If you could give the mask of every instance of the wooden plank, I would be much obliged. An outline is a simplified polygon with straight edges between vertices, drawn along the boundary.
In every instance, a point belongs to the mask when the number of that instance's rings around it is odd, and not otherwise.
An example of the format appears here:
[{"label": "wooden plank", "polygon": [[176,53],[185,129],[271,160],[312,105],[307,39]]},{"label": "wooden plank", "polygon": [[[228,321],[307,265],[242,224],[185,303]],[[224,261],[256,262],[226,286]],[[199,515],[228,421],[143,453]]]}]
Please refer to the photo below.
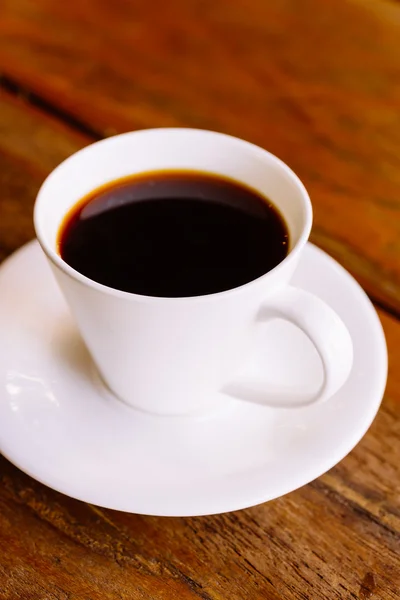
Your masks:
[{"label": "wooden plank", "polygon": [[[87,600],[185,599],[222,600],[274,600],[366,598],[396,599],[400,588],[400,567],[398,556],[400,538],[399,457],[400,451],[400,322],[381,312],[391,358],[391,372],[383,406],[370,431],[356,449],[336,467],[315,482],[283,498],[245,511],[212,517],[187,519],[152,518],[104,510],[70,499],[39,484],[0,457],[0,600],[14,600],[18,598],[64,600],[75,598]],[[0,104],[0,244],[3,257],[32,236],[31,211],[35,193],[43,178],[58,162],[88,142],[86,137],[69,131],[66,126],[30,107],[26,102],[3,95]]]},{"label": "wooden plank", "polygon": [[289,163],[299,174],[310,191],[315,209],[314,240],[341,261],[377,300],[400,312],[400,221],[399,217],[400,151],[400,6],[394,3],[354,0],[285,0],[242,0],[211,2],[201,0],[137,3],[120,0],[88,0],[83,3],[56,3],[51,0],[4,0],[0,25],[0,71],[104,135],[139,127],[179,125],[213,128],[243,137],[268,148]]},{"label": "wooden plank", "polygon": [[63,124],[54,119],[45,116],[38,110],[31,107],[22,99],[16,99],[4,93],[0,97],[0,260],[24,243],[34,237],[32,214],[34,201],[38,190],[45,177],[63,160],[89,142],[88,138],[72,131]]}]

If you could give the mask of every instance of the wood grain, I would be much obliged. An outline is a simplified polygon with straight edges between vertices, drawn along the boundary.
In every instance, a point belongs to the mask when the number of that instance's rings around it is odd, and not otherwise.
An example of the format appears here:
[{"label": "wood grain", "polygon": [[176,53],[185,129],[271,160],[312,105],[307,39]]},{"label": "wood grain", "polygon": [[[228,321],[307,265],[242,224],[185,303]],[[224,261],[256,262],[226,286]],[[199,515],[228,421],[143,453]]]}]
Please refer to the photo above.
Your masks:
[{"label": "wood grain", "polygon": [[[37,96],[1,94],[0,103],[0,260],[33,236],[31,213],[36,192],[44,177],[64,158],[99,136],[137,127],[175,124],[214,128],[245,137],[274,151],[296,169],[311,191],[316,212],[314,239],[342,261],[366,286],[369,292],[395,311],[400,309],[399,219],[400,81],[400,7],[394,3],[355,1],[277,0],[261,1],[155,0],[151,5],[125,0],[58,3],[47,0],[3,0],[0,18],[0,66],[6,76]],[[211,517],[184,519],[151,518],[101,509],[68,498],[40,485],[0,457],[0,600],[134,600],[138,599],[269,600],[393,600],[400,597],[400,321],[380,311],[388,342],[391,370],[383,406],[368,434],[347,458],[317,481],[285,497],[245,511]]]},{"label": "wood grain", "polygon": [[72,131],[59,121],[43,115],[41,111],[33,108],[23,99],[15,98],[3,92],[0,97],[0,261],[21,245],[34,237],[32,214],[34,201],[38,190],[45,177],[64,159],[88,143],[88,138]]},{"label": "wood grain", "polygon": [[308,187],[315,207],[314,240],[341,261],[377,300],[400,312],[400,221],[399,217],[400,149],[400,6],[394,2],[353,0],[270,0],[264,3],[259,0],[189,0],[154,1],[150,4],[123,0],[56,3],[51,0],[4,0],[0,24],[0,70],[23,86],[103,135],[141,127],[179,125],[212,128],[240,136],[270,149],[295,169]]},{"label": "wood grain", "polygon": [[[400,464],[398,458],[400,451],[400,323],[381,312],[392,360],[391,374],[383,407],[370,431],[355,451],[324,477],[294,493],[273,502],[245,511],[220,516],[192,519],[149,518],[100,509],[68,498],[39,484],[20,472],[4,459],[0,459],[0,600],[28,598],[33,600],[171,598],[215,600],[242,600],[262,598],[270,600],[358,598],[397,598],[400,587],[400,568],[398,557],[400,542]],[[0,250],[2,258],[32,236],[31,211],[36,191],[42,180],[53,167],[88,141],[87,137],[71,131],[57,120],[32,107],[26,101],[3,94],[0,104]]]}]

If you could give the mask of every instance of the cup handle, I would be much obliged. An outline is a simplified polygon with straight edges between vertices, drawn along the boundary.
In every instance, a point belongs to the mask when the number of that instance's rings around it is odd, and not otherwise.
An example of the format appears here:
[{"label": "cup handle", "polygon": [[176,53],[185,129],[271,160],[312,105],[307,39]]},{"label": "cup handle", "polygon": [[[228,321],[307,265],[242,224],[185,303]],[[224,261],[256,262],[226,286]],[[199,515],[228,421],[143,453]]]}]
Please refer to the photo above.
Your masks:
[{"label": "cup handle", "polygon": [[222,391],[227,394],[247,401],[273,407],[284,408],[297,408],[306,406],[326,400],[334,395],[345,383],[350,373],[353,362],[353,346],[350,334],[346,326],[334,310],[318,297],[301,289],[290,286],[286,286],[283,290],[276,293],[262,306],[256,319],[264,323],[275,318],[280,318],[290,322],[302,330],[312,342],[320,356],[324,372],[324,379],[321,387],[315,395],[300,395],[284,390],[268,390],[267,386],[255,385],[241,382],[231,383],[225,386]]}]

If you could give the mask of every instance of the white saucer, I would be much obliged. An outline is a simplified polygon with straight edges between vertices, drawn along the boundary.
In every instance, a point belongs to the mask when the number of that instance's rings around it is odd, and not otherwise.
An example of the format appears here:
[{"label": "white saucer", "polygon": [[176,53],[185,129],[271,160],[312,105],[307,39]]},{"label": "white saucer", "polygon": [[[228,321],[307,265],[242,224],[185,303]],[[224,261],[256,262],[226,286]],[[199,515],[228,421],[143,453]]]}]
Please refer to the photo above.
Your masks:
[{"label": "white saucer", "polygon": [[[135,411],[106,393],[96,379],[94,369],[38,244],[31,242],[8,259],[0,268],[0,450],[10,461],[37,480],[65,494],[100,506],[142,514],[183,516],[225,512],[247,507],[278,497],[309,482],[335,465],[357,444],[370,425],[377,411],[384,391],[387,373],[387,354],[383,332],[377,315],[366,295],[350,275],[325,253],[310,245],[306,249],[293,283],[320,296],[336,310],[349,328],[354,344],[354,368],[348,382],[334,398],[323,404],[303,409],[272,409],[233,400],[223,409],[204,417],[158,417]],[[270,324],[278,335],[269,355],[283,351],[287,363],[294,363],[294,378],[311,369],[315,356],[297,330],[282,322]],[[284,351],[282,343],[292,346]]]}]

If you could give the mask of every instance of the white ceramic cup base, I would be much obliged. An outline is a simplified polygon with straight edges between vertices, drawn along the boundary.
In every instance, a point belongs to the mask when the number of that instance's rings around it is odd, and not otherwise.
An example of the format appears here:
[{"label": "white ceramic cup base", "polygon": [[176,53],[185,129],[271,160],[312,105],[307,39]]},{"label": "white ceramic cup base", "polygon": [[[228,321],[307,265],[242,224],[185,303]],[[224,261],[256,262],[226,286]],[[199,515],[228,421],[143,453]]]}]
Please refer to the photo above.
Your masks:
[{"label": "white ceramic cup base", "polygon": [[[335,465],[356,445],[370,425],[379,407],[386,383],[387,369],[386,347],[381,325],[372,304],[355,280],[331,258],[311,245],[306,246],[292,283],[329,303],[348,327],[354,343],[354,366],[348,380],[331,401],[299,409],[275,409],[232,400],[222,409],[201,417],[162,417],[139,412],[100,390],[93,375],[93,364],[38,244],[33,241],[0,265],[0,451],[19,468],[46,485],[75,498],[108,508],[150,515],[190,516],[224,512],[245,508],[283,495],[309,482]],[[279,352],[288,352],[289,359],[298,356],[298,363],[289,370],[277,355],[272,367],[271,383],[290,377],[306,386],[318,385],[320,365],[311,344],[292,327],[280,320],[271,325],[269,346],[261,340],[270,362],[277,348],[276,335],[280,341]]]}]

